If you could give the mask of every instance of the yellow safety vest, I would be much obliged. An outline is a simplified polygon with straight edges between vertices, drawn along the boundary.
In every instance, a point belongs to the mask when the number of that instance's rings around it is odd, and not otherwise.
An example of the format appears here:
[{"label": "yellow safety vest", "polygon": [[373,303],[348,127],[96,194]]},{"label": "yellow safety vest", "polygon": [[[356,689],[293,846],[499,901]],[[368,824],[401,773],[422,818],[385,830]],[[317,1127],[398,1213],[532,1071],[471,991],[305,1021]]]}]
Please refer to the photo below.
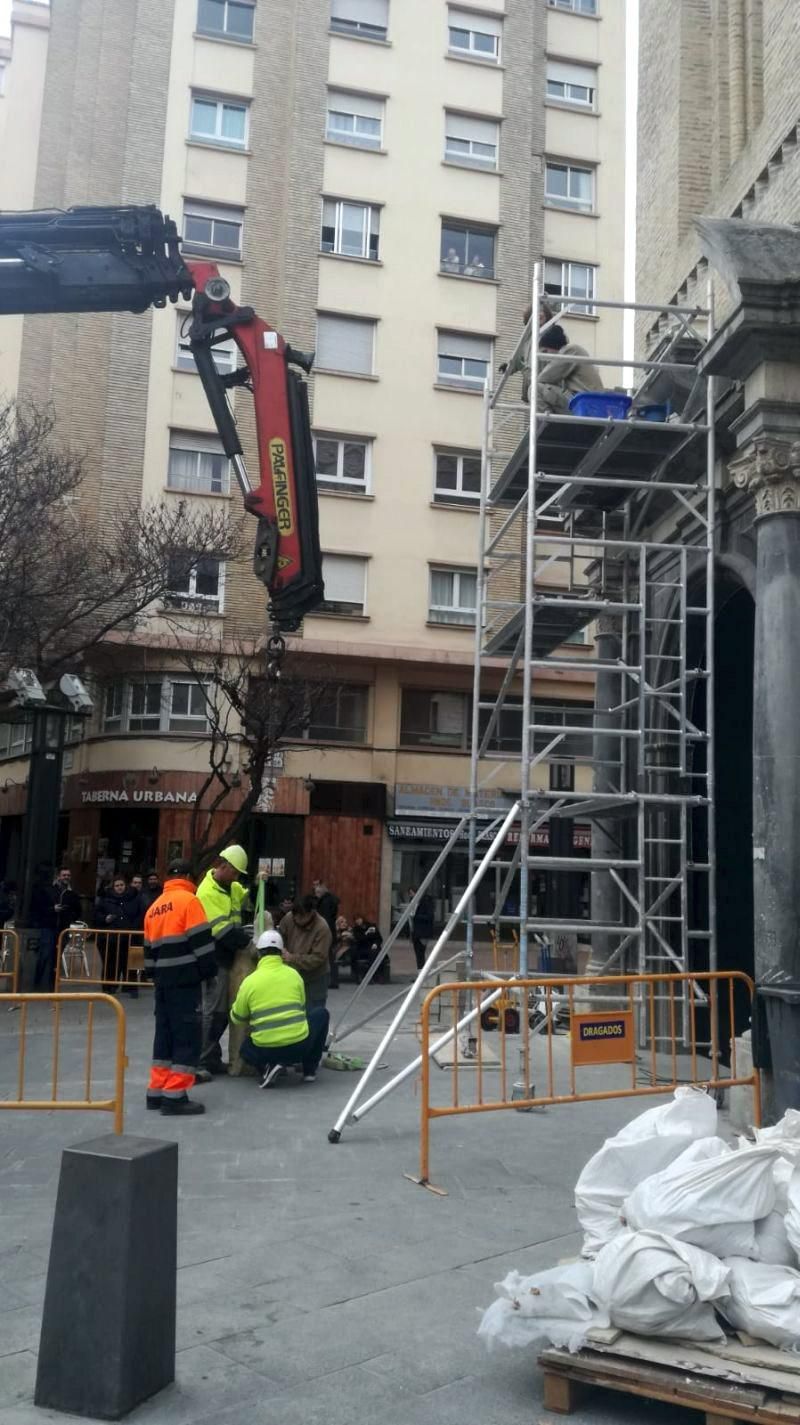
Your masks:
[{"label": "yellow safety vest", "polygon": [[231,1011],[231,1019],[238,1024],[250,1024],[251,1039],[257,1046],[278,1046],[294,1044],[307,1037],[308,1029],[305,1006],[305,987],[302,979],[296,970],[285,964],[279,955],[268,955],[261,958],[257,967],[242,983]]},{"label": "yellow safety vest", "polygon": [[236,880],[227,888],[219,885],[209,869],[198,888],[196,893],[204,908],[215,941],[233,926],[240,926],[242,919],[242,906],[248,895],[248,889]]}]

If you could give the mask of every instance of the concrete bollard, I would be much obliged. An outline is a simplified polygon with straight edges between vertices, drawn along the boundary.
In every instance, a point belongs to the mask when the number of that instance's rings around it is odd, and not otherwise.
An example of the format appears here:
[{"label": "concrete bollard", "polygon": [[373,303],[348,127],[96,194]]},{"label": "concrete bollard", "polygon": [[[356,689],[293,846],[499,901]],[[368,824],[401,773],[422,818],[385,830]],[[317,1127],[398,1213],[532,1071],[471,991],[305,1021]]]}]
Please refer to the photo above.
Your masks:
[{"label": "concrete bollard", "polygon": [[117,1420],[175,1379],[178,1143],[123,1135],[105,1135],[67,1149],[63,1152],[45,1295],[34,1404],[83,1416]]}]

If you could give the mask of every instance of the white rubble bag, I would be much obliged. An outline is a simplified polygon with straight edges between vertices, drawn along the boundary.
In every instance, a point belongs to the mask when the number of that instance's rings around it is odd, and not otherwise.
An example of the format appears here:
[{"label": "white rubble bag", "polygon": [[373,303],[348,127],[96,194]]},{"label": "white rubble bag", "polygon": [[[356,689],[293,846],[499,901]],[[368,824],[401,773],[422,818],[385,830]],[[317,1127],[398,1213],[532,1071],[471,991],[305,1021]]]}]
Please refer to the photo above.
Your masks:
[{"label": "white rubble bag", "polygon": [[754,1257],[756,1253],[755,1223],[774,1210],[776,1193],[772,1167],[781,1154],[777,1148],[763,1147],[729,1154],[684,1166],[677,1162],[641,1182],[625,1200],[622,1213],[632,1229],[660,1232],[720,1256]]},{"label": "white rubble bag", "polygon": [[785,1216],[779,1210],[775,1210],[766,1217],[755,1223],[756,1258],[758,1262],[779,1266],[797,1267],[797,1257],[788,1236]]},{"label": "white rubble bag", "polygon": [[[785,1223],[787,1236],[798,1262],[800,1262],[800,1168],[794,1168],[786,1187],[786,1200]],[[778,1191],[780,1196],[780,1187]]]},{"label": "white rubble bag", "polygon": [[585,1234],[583,1252],[587,1256],[594,1255],[623,1228],[621,1209],[625,1198],[643,1179],[659,1171],[675,1160],[692,1140],[709,1138],[717,1132],[717,1110],[715,1102],[705,1091],[693,1088],[678,1088],[669,1103],[647,1110],[625,1126],[592,1157],[581,1172],[575,1190],[575,1201],[578,1217]]},{"label": "white rubble bag", "polygon": [[762,1128],[754,1128],[753,1135],[757,1146],[781,1146],[785,1156],[800,1159],[800,1110],[788,1109],[781,1120],[777,1124]]},{"label": "white rubble bag", "polygon": [[578,1351],[585,1343],[590,1329],[609,1327],[609,1314],[598,1309],[593,1299],[593,1267],[589,1262],[572,1262],[526,1276],[513,1271],[503,1281],[494,1285],[500,1296],[483,1314],[478,1333],[490,1349],[499,1344],[511,1347],[525,1347],[543,1341],[555,1347]]},{"label": "white rubble bag", "polygon": [[728,1322],[738,1330],[783,1349],[800,1351],[800,1271],[792,1268],[765,1264],[738,1258],[729,1258],[725,1264],[729,1271],[730,1296],[719,1304],[719,1310]]},{"label": "white rubble bag", "polygon": [[710,1341],[719,1341],[724,1335],[712,1305],[727,1296],[728,1269],[716,1258],[698,1248],[656,1232],[624,1230],[602,1249],[594,1264],[594,1295],[600,1307],[608,1312],[612,1324],[619,1329],[642,1335]]}]

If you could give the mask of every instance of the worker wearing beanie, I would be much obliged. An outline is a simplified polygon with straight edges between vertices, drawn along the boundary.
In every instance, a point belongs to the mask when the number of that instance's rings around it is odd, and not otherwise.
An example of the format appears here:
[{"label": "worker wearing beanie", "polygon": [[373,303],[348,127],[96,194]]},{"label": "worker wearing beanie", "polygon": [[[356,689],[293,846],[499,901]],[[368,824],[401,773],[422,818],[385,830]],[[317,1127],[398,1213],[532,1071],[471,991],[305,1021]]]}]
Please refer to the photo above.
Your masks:
[{"label": "worker wearing beanie", "polygon": [[328,1011],[322,1005],[306,1009],[305,985],[299,973],[284,961],[284,941],[277,931],[269,930],[259,937],[256,947],[259,958],[257,967],[243,982],[231,1010],[231,1020],[234,1025],[249,1026],[249,1032],[240,1050],[243,1060],[263,1073],[262,1088],[267,1088],[284,1067],[300,1065],[305,1082],[314,1081],[324,1049],[329,1025]]},{"label": "worker wearing beanie", "polygon": [[202,1007],[202,1048],[199,1067],[201,1080],[212,1074],[226,1073],[228,1067],[223,1061],[220,1040],[227,1027],[230,1007],[230,972],[237,954],[250,944],[250,935],[242,929],[242,910],[248,899],[248,891],[238,878],[247,872],[247,855],[242,846],[232,845],[222,850],[198,887],[197,894],[210,925],[216,951],[217,975],[203,986]]}]

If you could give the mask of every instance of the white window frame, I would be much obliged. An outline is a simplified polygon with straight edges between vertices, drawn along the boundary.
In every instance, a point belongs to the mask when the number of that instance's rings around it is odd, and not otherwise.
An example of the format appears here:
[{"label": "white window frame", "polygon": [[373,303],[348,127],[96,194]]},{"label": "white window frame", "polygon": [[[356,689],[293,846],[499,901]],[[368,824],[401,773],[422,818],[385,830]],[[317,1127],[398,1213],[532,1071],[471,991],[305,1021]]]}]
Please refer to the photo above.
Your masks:
[{"label": "white window frame", "polygon": [[[370,494],[372,477],[372,438],[329,432],[320,430],[313,433],[314,451],[316,461],[318,441],[325,441],[337,444],[337,472],[335,476],[317,472],[316,481],[318,489],[328,492],[339,491],[344,494]],[[353,445],[362,447],[364,451],[364,477],[360,480],[352,479],[344,474],[344,449],[346,445]]]},{"label": "white window frame", "polygon": [[[205,709],[203,728],[193,727],[172,727],[174,721],[199,722],[199,718],[173,714],[173,691],[176,684],[187,684],[192,687],[202,686],[195,680],[164,673],[154,673],[150,676],[121,679],[106,685],[103,694],[102,733],[109,736],[117,734],[147,737],[172,735],[183,732],[196,736],[208,734],[207,692],[203,693]],[[150,685],[159,689],[159,701],[158,712],[133,714],[133,701],[135,689]],[[119,695],[114,704],[120,709],[114,717],[107,716],[108,691],[118,690]],[[147,721],[148,726],[132,728],[130,723],[134,717]],[[202,687],[207,690],[210,684],[203,683]]]},{"label": "white window frame", "polygon": [[[452,4],[448,9],[448,53],[457,57],[475,59],[488,63],[499,64],[501,56],[502,16],[492,17],[462,10]],[[491,52],[480,48],[475,42],[478,36],[490,39],[494,42]],[[453,32],[467,34],[467,45],[454,44]]]},{"label": "white window frame", "polygon": [[374,377],[375,373],[375,353],[377,322],[374,318],[364,318],[322,311],[318,313],[317,324],[317,353],[321,347],[320,335],[320,323],[326,321],[338,321],[348,323],[358,322],[361,326],[371,326],[371,338],[370,358],[368,370],[350,369],[345,366],[324,366],[318,356],[315,368],[316,372],[326,372],[333,374],[364,379]]},{"label": "white window frame", "polygon": [[[165,692],[168,687],[167,724],[166,731],[172,734],[184,732],[202,736],[208,732],[208,684],[202,684],[195,680],[169,676],[165,681]],[[194,692],[200,694],[203,708],[202,719],[204,726],[201,728],[189,725],[201,722],[201,715],[194,715],[190,712],[183,714],[176,713],[174,708],[175,688],[184,686],[189,688],[188,702],[190,709]],[[181,727],[182,722],[185,726]]]},{"label": "white window frame", "polygon": [[[320,241],[320,250],[329,254],[378,262],[380,258],[380,207],[357,200],[327,197],[323,197],[322,206]],[[348,253],[343,250],[344,211],[346,207],[362,210],[361,252],[357,253]],[[334,234],[332,247],[325,246],[323,235],[326,228],[332,226]],[[326,224],[326,207],[329,203],[334,206],[333,224]],[[371,251],[373,236],[375,240],[375,256]]]},{"label": "white window frame", "polygon": [[[192,142],[208,143],[238,151],[246,151],[249,140],[250,105],[248,100],[217,95],[200,90],[191,90],[190,107],[189,135]],[[195,132],[193,123],[195,102],[214,104],[216,108],[215,133]],[[244,132],[241,140],[228,138],[222,134],[222,118],[225,107],[242,111],[244,115]]]},{"label": "white window frame", "polygon": [[[198,375],[194,358],[189,348],[189,337],[181,332],[183,325],[187,320],[187,314],[178,314],[175,362],[176,369],[187,374]],[[233,338],[229,337],[222,342],[217,343],[212,349],[215,365],[219,374],[230,374],[237,368],[238,349]]]},{"label": "white window frame", "polygon": [[[477,570],[443,565],[430,565],[429,573],[428,622],[451,627],[474,628],[477,616]],[[447,575],[453,578],[453,601],[449,604],[433,604],[433,579],[435,575]],[[475,602],[471,605],[464,605],[460,600],[462,579],[473,580],[475,585]],[[456,615],[449,618],[445,615]]]},{"label": "white window frame", "polygon": [[[101,720],[103,731],[122,731],[125,720],[125,704],[126,686],[124,680],[118,679],[104,685]],[[108,695],[114,695],[112,699]]]},{"label": "white window frame", "polygon": [[[452,449],[444,446],[435,446],[434,451],[434,503],[449,503],[458,504],[468,507],[477,507],[480,500],[480,492],[467,491],[463,489],[464,467],[464,460],[477,461],[480,467],[481,461],[481,450],[468,451]],[[438,464],[440,456],[456,460],[456,489],[440,487],[438,483]]]},{"label": "white window frame", "polygon": [[[491,370],[493,358],[493,338],[475,333],[454,332],[449,329],[439,328],[437,332],[437,384],[464,390],[482,392],[485,381]],[[457,349],[459,343],[466,346],[470,343],[486,342],[488,349],[486,357],[455,351],[450,352],[442,351],[442,345],[450,340]],[[444,373],[440,367],[443,359],[461,362],[461,374]],[[486,370],[482,376],[467,373],[466,362],[484,362]]]},{"label": "white window frame", "polygon": [[[571,310],[570,315],[596,316],[597,312],[594,302],[598,297],[597,284],[598,265],[566,259],[546,257],[544,261],[544,275],[545,297],[549,296],[569,298]],[[591,275],[591,282],[587,284],[587,295],[585,300],[582,293],[572,291],[572,272],[574,268],[579,268]],[[549,265],[558,265],[562,269],[558,293],[548,290],[555,284],[548,275]]]},{"label": "white window frame", "polygon": [[388,36],[389,0],[378,0],[377,4],[368,2],[366,9],[380,10],[384,16],[386,23],[377,23],[366,18],[335,13],[337,9],[345,11],[350,7],[358,11],[359,5],[363,6],[364,0],[331,0],[331,9],[329,26],[332,33],[352,38],[386,41]]},{"label": "white window frame", "polygon": [[599,9],[599,0],[547,0],[549,8],[582,15],[597,16]]},{"label": "white window frame", "polygon": [[187,613],[194,613],[220,615],[224,614],[225,576],[225,560],[214,556],[203,556],[218,563],[218,587],[216,596],[197,592],[198,565],[194,564],[189,571],[189,585],[187,590],[165,590],[165,603],[167,607]]},{"label": "white window frame", "polygon": [[324,551],[322,555],[322,563],[323,583],[326,578],[326,563],[329,577],[331,572],[330,560],[348,561],[354,566],[359,565],[362,575],[362,595],[360,599],[336,600],[325,600],[320,609],[314,611],[319,614],[343,618],[358,618],[367,616],[367,572],[368,560],[366,556],[351,554],[344,554],[338,551]]},{"label": "white window frame", "polygon": [[[382,151],[384,142],[385,100],[379,97],[362,95],[355,91],[338,89],[330,86],[327,94],[325,138],[329,141],[371,151]],[[333,125],[331,120],[335,114],[346,120],[352,120],[352,124]],[[371,129],[364,127],[365,122],[371,124],[377,123],[379,127],[376,135]]]},{"label": "white window frame", "polygon": [[[443,217],[441,222],[440,241],[440,271],[446,274],[461,276],[470,280],[495,279],[496,272],[498,229],[490,226]],[[469,269],[473,265],[467,260],[455,274],[448,265],[444,252],[446,229],[465,238],[465,254],[470,236],[492,238],[492,266],[478,271]]]},{"label": "white window frame", "polygon": [[[242,261],[243,246],[244,209],[233,205],[214,204],[200,200],[185,199],[184,203],[183,236],[182,246],[183,251],[202,256],[208,255],[224,261]],[[213,225],[217,222],[224,222],[239,227],[239,240],[235,248],[213,241]],[[191,218],[209,221],[212,225],[212,241],[207,243],[186,237],[187,219]]]},{"label": "white window frame", "polygon": [[[570,211],[581,213],[593,213],[596,209],[596,166],[549,158],[545,162],[545,200],[548,205]],[[591,195],[588,201],[571,197],[569,191],[571,174],[589,174],[591,181]],[[551,169],[565,170],[567,174],[567,195],[551,194],[547,187],[547,181]]]},{"label": "white window frame", "polygon": [[31,751],[33,736],[33,726],[31,718],[17,722],[11,723],[0,723],[0,759],[11,759],[25,756]]},{"label": "white window frame", "polygon": [[[215,3],[221,4],[223,9],[223,25],[221,29],[213,29],[201,28],[200,17],[200,6],[198,0],[197,15],[197,34],[206,37],[222,39],[242,44],[252,44],[254,39],[255,7],[255,0],[215,0]],[[235,9],[250,10],[253,20],[249,37],[243,37],[235,31],[229,31],[227,27],[228,16],[232,3]]]},{"label": "white window frame", "polygon": [[[546,98],[550,101],[593,113],[596,108],[598,77],[597,65],[563,61],[548,57],[546,64]],[[555,89],[562,92],[551,92],[551,85]]]},{"label": "white window frame", "polygon": [[[489,172],[497,172],[499,164],[500,119],[486,119],[481,116],[467,114],[457,110],[445,109],[445,162]],[[482,138],[476,133],[469,135],[469,126],[484,133]],[[467,146],[465,151],[454,148],[456,144]],[[493,149],[491,154],[481,153],[480,149]],[[489,132],[490,128],[494,131],[491,138]]]},{"label": "white window frame", "polygon": [[[166,487],[171,490],[198,495],[208,495],[227,496],[230,492],[230,461],[225,460],[218,491],[212,488],[213,478],[205,479],[202,472],[203,456],[224,456],[224,449],[218,436],[172,429],[170,435]],[[172,451],[180,451],[196,457],[194,475],[189,475],[187,484],[180,481],[187,477],[174,477],[172,467]]]}]

